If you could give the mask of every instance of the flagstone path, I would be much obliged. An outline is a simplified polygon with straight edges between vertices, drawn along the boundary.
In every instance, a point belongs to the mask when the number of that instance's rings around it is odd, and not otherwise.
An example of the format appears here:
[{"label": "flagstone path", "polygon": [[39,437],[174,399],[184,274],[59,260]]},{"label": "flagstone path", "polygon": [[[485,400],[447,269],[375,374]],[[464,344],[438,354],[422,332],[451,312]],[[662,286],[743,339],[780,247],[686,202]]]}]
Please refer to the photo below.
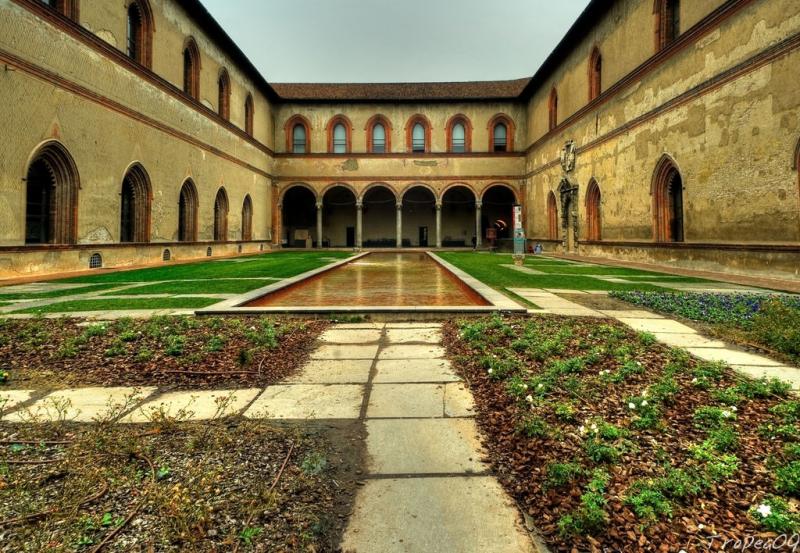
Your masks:
[{"label": "flagstone path", "polygon": [[472,396],[460,378],[452,371],[441,343],[440,323],[366,323],[335,325],[320,336],[319,345],[301,371],[285,382],[262,389],[195,391],[171,391],[152,388],[91,388],[60,390],[55,392],[11,391],[0,394],[8,398],[3,421],[28,422],[63,419],[85,422],[112,417],[124,423],[143,422],[167,415],[184,420],[210,419],[222,415],[241,414],[247,417],[282,419],[358,419],[366,426],[366,469],[343,540],[342,550],[363,553],[424,553],[441,552],[476,553],[532,553],[538,550],[522,523],[521,514],[482,460],[484,455],[474,417]]}]

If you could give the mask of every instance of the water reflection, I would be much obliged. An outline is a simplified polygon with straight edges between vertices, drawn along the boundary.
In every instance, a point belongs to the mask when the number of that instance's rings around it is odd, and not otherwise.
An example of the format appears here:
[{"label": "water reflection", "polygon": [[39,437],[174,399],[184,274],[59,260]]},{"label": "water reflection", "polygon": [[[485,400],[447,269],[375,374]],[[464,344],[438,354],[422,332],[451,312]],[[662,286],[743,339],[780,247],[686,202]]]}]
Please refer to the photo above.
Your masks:
[{"label": "water reflection", "polygon": [[373,253],[358,260],[288,288],[250,302],[246,307],[271,306],[444,306],[489,305],[484,300],[424,253],[408,252],[404,253]]}]

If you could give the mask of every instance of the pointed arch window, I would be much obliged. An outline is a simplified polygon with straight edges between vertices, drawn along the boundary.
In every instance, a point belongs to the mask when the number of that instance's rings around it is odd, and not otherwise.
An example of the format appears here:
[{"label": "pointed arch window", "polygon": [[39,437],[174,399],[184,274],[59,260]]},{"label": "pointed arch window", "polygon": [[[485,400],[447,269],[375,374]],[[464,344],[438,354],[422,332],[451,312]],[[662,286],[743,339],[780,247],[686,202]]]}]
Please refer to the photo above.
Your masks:
[{"label": "pointed arch window", "polygon": [[200,93],[199,89],[200,73],[200,54],[195,41],[190,37],[187,41],[186,45],[183,51],[183,79],[184,77],[183,88],[184,92],[198,101]]},{"label": "pointed arch window", "polygon": [[133,0],[128,4],[127,11],[127,56],[144,66],[150,69],[152,61],[152,48],[153,18],[151,9],[147,0]]},{"label": "pointed arch window", "polygon": [[548,112],[549,117],[548,120],[548,130],[553,130],[558,124],[558,97],[557,90],[553,88],[549,97]]},{"label": "pointed arch window", "polygon": [[655,38],[656,52],[666,47],[677,39],[680,33],[680,0],[655,0],[654,8],[655,18]]},{"label": "pointed arch window", "polygon": [[597,182],[593,179],[590,183],[587,189],[586,203],[587,223],[587,239],[595,241],[601,240],[602,235],[601,218],[601,193]]},{"label": "pointed arch window", "polygon": [[179,201],[178,234],[178,240],[184,242],[193,242],[197,240],[197,222],[198,200],[197,191],[194,184],[191,180],[187,180],[183,185],[180,192]]},{"label": "pointed arch window", "polygon": [[592,101],[600,95],[602,90],[602,57],[598,49],[599,48],[594,48],[589,60],[589,101]]},{"label": "pointed arch window", "polygon": [[252,95],[248,93],[245,103],[245,131],[247,134],[252,136],[254,131],[254,104]]},{"label": "pointed arch window", "polygon": [[48,6],[53,9],[76,22],[79,20],[79,0],[40,0],[41,3]]},{"label": "pointed arch window", "polygon": [[683,180],[674,162],[665,156],[659,163],[654,174],[652,189],[655,236],[657,242],[684,242]]},{"label": "pointed arch window", "polygon": [[230,79],[227,70],[223,69],[218,80],[218,111],[220,116],[226,120],[230,120],[230,104],[231,90]]},{"label": "pointed arch window", "polygon": [[548,196],[547,204],[548,224],[548,238],[551,240],[558,240],[558,212],[557,201],[554,193],[551,191]]},{"label": "pointed arch window", "polygon": [[245,196],[242,208],[242,225],[241,230],[242,234],[241,239],[244,241],[248,241],[252,240],[252,230],[253,208],[252,201],[249,194]]},{"label": "pointed arch window", "polygon": [[75,162],[65,148],[57,142],[50,142],[42,147],[33,158],[26,175],[25,244],[74,244],[77,240],[77,223],[79,178]]},{"label": "pointed arch window", "polygon": [[214,222],[213,237],[214,241],[228,241],[228,217],[229,207],[227,194],[224,188],[220,188],[217,193],[214,205]]},{"label": "pointed arch window", "polygon": [[130,169],[123,180],[121,195],[120,218],[120,242],[132,242],[145,243],[150,241],[150,229],[152,193],[149,178],[144,168],[137,164]]}]

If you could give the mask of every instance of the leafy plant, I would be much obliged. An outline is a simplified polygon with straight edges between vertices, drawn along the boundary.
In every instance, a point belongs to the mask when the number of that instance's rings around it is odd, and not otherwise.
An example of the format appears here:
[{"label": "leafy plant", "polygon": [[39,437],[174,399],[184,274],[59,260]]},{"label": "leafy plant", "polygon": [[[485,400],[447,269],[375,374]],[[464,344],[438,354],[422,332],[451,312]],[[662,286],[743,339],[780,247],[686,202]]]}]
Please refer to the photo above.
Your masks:
[{"label": "leafy plant", "polygon": [[800,497],[800,461],[794,461],[784,466],[778,467],[775,471],[775,488],[777,491]]},{"label": "leafy plant", "polygon": [[672,506],[668,499],[657,489],[651,484],[641,482],[637,482],[632,485],[624,502],[631,507],[637,517],[650,521],[654,521],[663,516],[672,517]]},{"label": "leafy plant", "polygon": [[547,422],[541,417],[533,414],[528,414],[518,423],[517,431],[528,437],[547,437],[551,431],[551,429]]},{"label": "leafy plant", "polygon": [[301,466],[301,470],[307,475],[311,475],[315,476],[321,474],[327,467],[327,459],[322,453],[316,452],[311,452],[304,457]]},{"label": "leafy plant", "polygon": [[605,527],[608,521],[608,516],[605,510],[607,502],[604,496],[609,477],[605,471],[597,469],[593,472],[592,477],[580,499],[582,505],[570,514],[562,516],[558,523],[560,534],[565,537],[577,534],[585,534],[600,531]]},{"label": "leafy plant", "polygon": [[779,534],[785,534],[789,535],[800,531],[800,516],[791,512],[786,501],[777,497],[768,497],[763,500],[761,504],[751,508],[749,514],[756,522],[767,530]]},{"label": "leafy plant", "polygon": [[575,420],[576,412],[575,408],[572,404],[564,402],[558,402],[554,407],[554,412],[557,418],[563,421],[568,422],[572,422]]},{"label": "leafy plant", "polygon": [[736,414],[733,409],[722,408],[714,406],[701,406],[694,412],[693,417],[696,426],[709,429],[717,428],[728,422],[736,419]]},{"label": "leafy plant", "polygon": [[564,486],[579,477],[583,475],[584,471],[580,464],[573,462],[567,463],[551,463],[547,465],[545,469],[546,475],[544,486],[547,488],[555,488]]},{"label": "leafy plant", "polygon": [[180,335],[168,335],[165,340],[166,344],[165,349],[165,353],[168,355],[175,356],[177,357],[182,355],[186,344],[186,340],[184,336]]}]

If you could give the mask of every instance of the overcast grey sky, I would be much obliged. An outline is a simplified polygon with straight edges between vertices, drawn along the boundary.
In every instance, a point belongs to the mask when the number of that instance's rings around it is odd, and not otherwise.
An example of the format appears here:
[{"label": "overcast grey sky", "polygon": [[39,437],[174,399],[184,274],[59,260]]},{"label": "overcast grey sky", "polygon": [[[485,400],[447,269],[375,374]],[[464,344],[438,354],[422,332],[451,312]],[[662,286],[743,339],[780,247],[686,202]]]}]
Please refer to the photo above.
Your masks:
[{"label": "overcast grey sky", "polygon": [[201,0],[207,8],[266,78],[270,82],[396,82],[494,80],[513,79],[532,75],[587,5],[589,0]]}]

